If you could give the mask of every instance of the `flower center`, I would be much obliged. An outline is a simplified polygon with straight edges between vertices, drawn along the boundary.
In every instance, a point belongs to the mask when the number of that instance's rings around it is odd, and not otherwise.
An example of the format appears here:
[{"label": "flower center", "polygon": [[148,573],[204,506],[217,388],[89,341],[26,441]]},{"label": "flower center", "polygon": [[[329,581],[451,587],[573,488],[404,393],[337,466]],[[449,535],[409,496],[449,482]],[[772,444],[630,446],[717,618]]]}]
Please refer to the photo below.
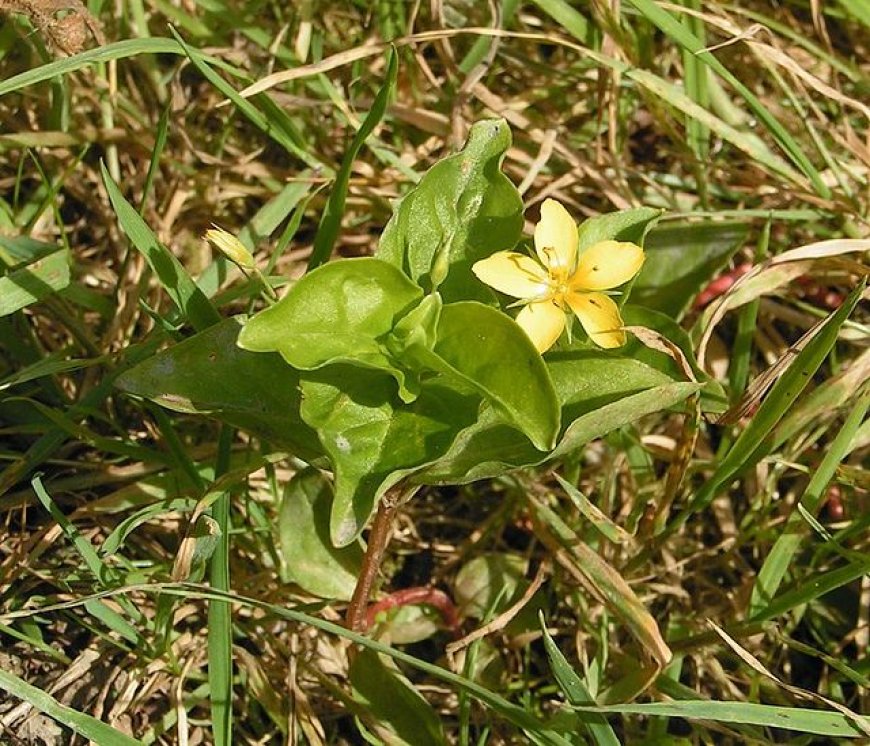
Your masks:
[{"label": "flower center", "polygon": [[568,268],[563,266],[551,264],[548,269],[548,284],[551,295],[557,300],[561,300],[570,290],[570,280]]}]

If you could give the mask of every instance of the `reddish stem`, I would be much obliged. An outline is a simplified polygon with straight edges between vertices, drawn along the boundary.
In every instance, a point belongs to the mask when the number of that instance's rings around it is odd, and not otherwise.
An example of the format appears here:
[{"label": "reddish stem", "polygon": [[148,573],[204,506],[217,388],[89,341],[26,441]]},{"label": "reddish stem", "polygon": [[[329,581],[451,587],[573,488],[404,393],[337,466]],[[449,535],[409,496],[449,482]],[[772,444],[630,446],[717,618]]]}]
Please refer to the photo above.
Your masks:
[{"label": "reddish stem", "polygon": [[372,588],[380,568],[384,553],[389,542],[393,523],[399,507],[399,494],[389,490],[380,501],[369,536],[361,572],[346,612],[346,626],[353,631],[362,632],[367,628],[366,611]]},{"label": "reddish stem", "polygon": [[712,301],[726,292],[736,283],[738,279],[747,273],[753,268],[753,264],[744,263],[712,280],[698,295],[695,300],[694,305],[695,309],[701,309]]},{"label": "reddish stem", "polygon": [[393,592],[377,602],[369,606],[366,615],[366,628],[369,628],[375,624],[378,615],[391,609],[403,606],[423,604],[435,608],[440,614],[444,623],[448,630],[455,633],[459,629],[460,623],[458,611],[454,603],[447,594],[438,589],[430,587],[414,587]]}]

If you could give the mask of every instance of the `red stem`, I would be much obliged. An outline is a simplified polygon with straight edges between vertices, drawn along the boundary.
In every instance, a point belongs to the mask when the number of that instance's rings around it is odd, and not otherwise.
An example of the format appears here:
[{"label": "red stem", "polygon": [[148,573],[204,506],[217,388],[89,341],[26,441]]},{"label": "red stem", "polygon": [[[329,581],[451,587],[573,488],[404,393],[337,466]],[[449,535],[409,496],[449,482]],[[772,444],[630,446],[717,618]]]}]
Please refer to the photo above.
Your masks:
[{"label": "red stem", "polygon": [[346,613],[346,626],[353,631],[361,632],[367,628],[366,611],[372,588],[380,568],[384,553],[391,537],[392,527],[399,505],[399,493],[390,490],[381,498],[368,539],[367,547],[359,577]]},{"label": "red stem", "polygon": [[366,616],[366,629],[374,625],[379,614],[394,608],[409,605],[425,604],[434,608],[439,612],[447,629],[454,633],[459,629],[460,621],[457,609],[453,602],[447,594],[438,589],[430,587],[414,587],[397,591],[369,606]]}]

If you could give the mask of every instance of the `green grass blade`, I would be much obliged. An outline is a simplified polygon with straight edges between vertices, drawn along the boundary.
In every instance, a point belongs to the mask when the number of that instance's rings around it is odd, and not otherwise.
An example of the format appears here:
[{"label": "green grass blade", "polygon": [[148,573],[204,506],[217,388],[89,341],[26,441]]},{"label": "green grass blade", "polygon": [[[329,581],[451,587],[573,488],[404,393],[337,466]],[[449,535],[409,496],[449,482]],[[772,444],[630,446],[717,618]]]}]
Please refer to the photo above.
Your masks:
[{"label": "green grass blade", "polygon": [[70,282],[70,257],[68,249],[62,248],[43,257],[0,278],[0,316],[8,315],[48,297],[54,293],[67,287]]},{"label": "green grass blade", "polygon": [[66,75],[97,63],[117,60],[144,54],[175,54],[180,55],[184,53],[176,41],[163,38],[147,38],[126,40],[105,45],[31,69],[0,82],[0,96]]},{"label": "green grass blade", "polygon": [[870,572],[870,557],[852,562],[845,566],[813,577],[811,582],[804,584],[775,598],[761,611],[752,618],[753,623],[775,618],[797,607],[810,602],[823,595],[855,581]]},{"label": "green grass blade", "polygon": [[[244,98],[215,71],[202,54],[188,46],[175,31],[170,29],[184,52],[197,69],[218,91],[229,99],[237,110],[266,135],[270,137],[290,153],[309,166],[324,169],[324,165],[317,159],[312,156],[292,138],[292,124],[285,120],[287,115],[277,106],[270,107],[269,117],[265,115],[249,100]],[[268,100],[264,93],[263,99]]]},{"label": "green grass blade", "polygon": [[[32,481],[32,486],[39,500],[73,545],[92,574],[101,586],[108,587],[116,577],[114,572],[103,563],[90,541],[79,532],[77,528],[62,512],[44,488],[40,476],[36,475]],[[99,600],[94,600],[85,605],[88,612],[118,634],[135,645],[144,647],[145,643],[138,631],[122,616]],[[121,606],[131,617],[141,622],[143,618],[125,597],[118,600]]]},{"label": "green grass blade", "polygon": [[534,0],[535,4],[545,13],[564,28],[573,36],[583,43],[591,45],[593,36],[593,27],[585,17],[565,0]]},{"label": "green grass blade", "polygon": [[7,671],[0,670],[0,688],[10,695],[26,702],[36,709],[82,736],[101,746],[142,746],[142,742],[119,731],[91,716],[77,711],[60,703],[49,694]]},{"label": "green grass blade", "polygon": [[[216,746],[229,746],[232,742],[232,632],[231,605],[224,601],[211,601],[208,610],[208,670],[212,721],[214,742]],[[229,592],[230,586],[229,552],[229,538],[231,529],[230,510],[230,491],[223,491],[217,498],[212,508],[212,517],[219,526],[220,534],[215,550],[210,560],[210,582],[213,587],[224,592]],[[218,459],[216,466],[216,478],[227,472],[234,430],[224,425],[220,432]]]},{"label": "green grass blade", "polygon": [[103,164],[101,164],[104,183],[121,227],[133,244],[143,255],[170,297],[198,332],[222,320],[220,316],[204,293],[199,289],[176,257],[158,242],[156,237],[136,210],[125,198]]},{"label": "green grass blade", "polygon": [[169,118],[172,106],[170,101],[164,107],[157,125],[154,148],[153,148],[145,181],[142,191],[142,196],[139,207],[140,215],[143,211],[152,187],[155,175],[158,171],[161,157],[167,141]]},{"label": "green grass blade", "polygon": [[[791,563],[795,559],[803,537],[804,522],[799,512],[795,509],[791,514],[759,572],[754,586],[750,602],[749,616],[753,619],[759,616],[769,618],[764,610],[776,593]],[[815,515],[819,508],[825,489],[833,477],[839,464],[848,456],[851,440],[861,425],[870,406],[870,386],[864,391],[856,405],[851,411],[831,444],[827,449],[821,462],[813,473],[800,502],[810,515]]]},{"label": "green grass blade", "polygon": [[741,471],[758,461],[767,450],[764,441],[776,425],[791,408],[833,347],[840,329],[856,305],[864,290],[863,283],[852,291],[839,309],[831,315],[818,332],[797,355],[791,364],[775,383],[754,417],[719,464],[714,473],[681,513],[669,524],[666,533],[670,534],[685,522],[689,516],[707,507],[722,487],[726,485]]},{"label": "green grass blade", "polygon": [[839,712],[796,707],[788,707],[742,702],[705,700],[699,701],[659,702],[644,704],[624,704],[599,707],[575,707],[578,711],[611,714],[658,716],[692,719],[712,720],[717,722],[756,725],[773,728],[786,729],[803,733],[845,738],[855,738],[864,737],[864,733]]},{"label": "green grass blade", "polygon": [[31,483],[35,493],[42,505],[60,527],[71,542],[92,574],[102,586],[107,588],[112,579],[112,574],[109,568],[102,562],[93,546],[87,538],[81,535],[77,528],[70,522],[47,492],[42,483],[41,475],[35,475]]},{"label": "green grass blade", "polygon": [[355,159],[366,140],[384,116],[396,84],[398,68],[398,56],[394,47],[390,52],[385,82],[379,91],[371,108],[353,139],[343,158],[318,228],[308,266],[309,271],[327,262],[341,227],[351,170]]},{"label": "green grass blade", "polygon": [[572,484],[557,474],[553,475],[565,491],[580,514],[604,537],[615,544],[630,543],[634,538],[620,526],[614,522],[596,506],[581,492]]},{"label": "green grass blade", "polygon": [[791,135],[754,94],[711,53],[705,49],[702,41],[653,0],[628,0],[635,8],[664,33],[699,59],[726,81],[742,96],[754,114],[765,126],[789,158],[809,179],[817,193],[824,198],[830,198],[830,191],[823,181],[820,174]]},{"label": "green grass blade", "polygon": [[[554,675],[567,700],[573,705],[594,704],[594,699],[583,681],[564,656],[548,632],[542,614],[541,624],[545,649]],[[619,746],[620,742],[606,718],[601,715],[593,714],[583,721],[593,742],[599,746]]]}]

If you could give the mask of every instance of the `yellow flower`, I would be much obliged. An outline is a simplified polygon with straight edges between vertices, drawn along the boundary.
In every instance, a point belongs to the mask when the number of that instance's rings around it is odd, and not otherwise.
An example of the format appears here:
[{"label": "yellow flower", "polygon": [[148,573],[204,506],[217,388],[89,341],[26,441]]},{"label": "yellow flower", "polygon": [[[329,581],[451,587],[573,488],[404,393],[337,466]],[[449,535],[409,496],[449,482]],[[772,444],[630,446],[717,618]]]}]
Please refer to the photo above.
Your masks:
[{"label": "yellow flower", "polygon": [[207,230],[203,237],[234,263],[243,269],[251,270],[255,268],[255,261],[250,251],[240,242],[238,238],[227,231],[213,224],[213,228]]},{"label": "yellow flower", "polygon": [[566,325],[566,313],[573,312],[593,342],[602,348],[613,348],[625,344],[623,324],[617,305],[604,291],[619,287],[636,275],[644,261],[643,249],[632,243],[607,240],[593,244],[578,256],[578,228],[567,211],[558,201],[547,199],[542,204],[540,221],[535,227],[534,242],[539,262],[524,254],[508,251],[499,252],[474,264],[472,270],[480,280],[498,291],[522,300],[524,306],[516,320],[542,354],[557,341]]}]

